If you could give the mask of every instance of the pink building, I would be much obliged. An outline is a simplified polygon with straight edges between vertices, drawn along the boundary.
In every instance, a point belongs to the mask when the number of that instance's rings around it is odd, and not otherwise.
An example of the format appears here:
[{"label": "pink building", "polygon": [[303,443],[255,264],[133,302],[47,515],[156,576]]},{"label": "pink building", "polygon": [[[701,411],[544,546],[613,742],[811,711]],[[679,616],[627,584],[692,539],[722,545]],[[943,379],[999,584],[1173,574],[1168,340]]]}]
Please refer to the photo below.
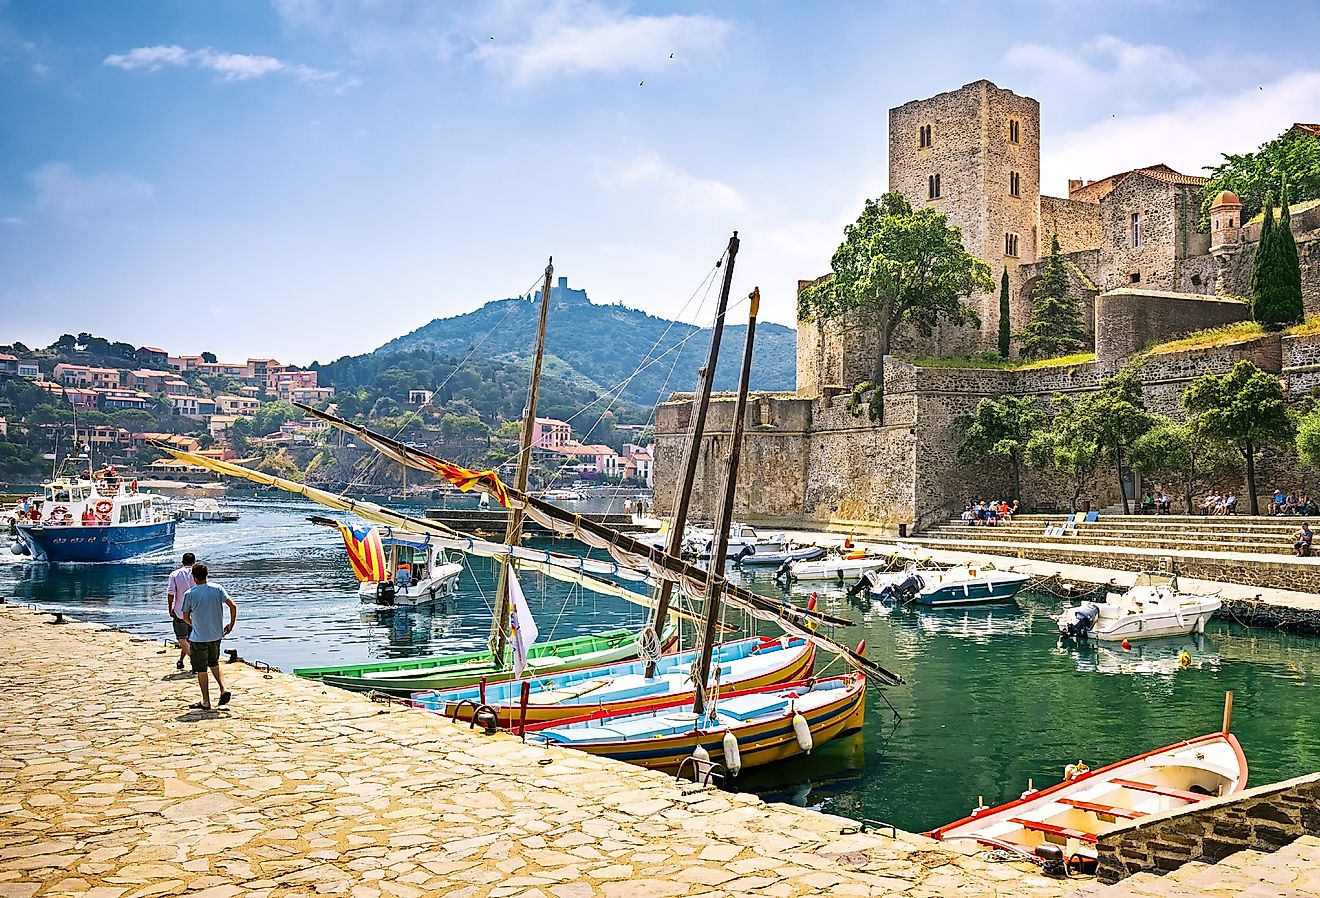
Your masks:
[{"label": "pink building", "polygon": [[542,449],[559,450],[572,440],[571,426],[566,422],[555,419],[536,417],[534,425],[532,443],[533,447]]}]

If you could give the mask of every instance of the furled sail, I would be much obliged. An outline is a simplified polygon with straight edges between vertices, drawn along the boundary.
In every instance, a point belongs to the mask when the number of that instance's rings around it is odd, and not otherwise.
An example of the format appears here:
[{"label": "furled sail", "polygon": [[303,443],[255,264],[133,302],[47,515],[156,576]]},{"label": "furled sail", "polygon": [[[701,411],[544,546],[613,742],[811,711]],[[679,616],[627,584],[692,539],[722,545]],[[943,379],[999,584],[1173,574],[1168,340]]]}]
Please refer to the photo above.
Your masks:
[{"label": "furled sail", "polygon": [[[492,471],[475,478],[466,478],[468,472],[461,468],[469,487],[505,500],[511,508],[520,508],[529,517],[559,535],[573,537],[594,548],[604,550],[624,568],[649,572],[653,577],[673,581],[689,595],[705,600],[711,583],[720,583],[722,599],[759,619],[774,622],[790,634],[801,636],[826,650],[841,655],[849,664],[889,685],[903,684],[903,678],[818,632],[812,624],[827,623],[849,626],[853,622],[800,608],[789,603],[753,593],[684,560],[600,524],[503,484]],[[358,438],[399,462],[414,468],[448,476],[456,466],[342,418],[296,402],[301,409]]]}]

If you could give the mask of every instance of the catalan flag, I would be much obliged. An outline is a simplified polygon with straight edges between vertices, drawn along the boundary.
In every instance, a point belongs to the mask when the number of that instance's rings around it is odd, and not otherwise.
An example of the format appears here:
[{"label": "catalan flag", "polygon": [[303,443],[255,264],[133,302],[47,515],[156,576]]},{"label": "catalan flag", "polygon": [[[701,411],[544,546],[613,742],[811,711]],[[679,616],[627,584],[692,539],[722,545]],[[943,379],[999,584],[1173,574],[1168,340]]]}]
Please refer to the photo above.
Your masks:
[{"label": "catalan flag", "polygon": [[363,526],[355,527],[350,524],[339,523],[338,526],[355,575],[360,582],[381,582],[389,580],[391,575],[388,570],[384,548],[379,530],[373,526]]},{"label": "catalan flag", "polygon": [[445,462],[428,459],[428,463],[441,475],[462,491],[470,490],[483,480],[491,493],[501,506],[508,507],[509,503],[505,488],[494,469],[478,472]]}]

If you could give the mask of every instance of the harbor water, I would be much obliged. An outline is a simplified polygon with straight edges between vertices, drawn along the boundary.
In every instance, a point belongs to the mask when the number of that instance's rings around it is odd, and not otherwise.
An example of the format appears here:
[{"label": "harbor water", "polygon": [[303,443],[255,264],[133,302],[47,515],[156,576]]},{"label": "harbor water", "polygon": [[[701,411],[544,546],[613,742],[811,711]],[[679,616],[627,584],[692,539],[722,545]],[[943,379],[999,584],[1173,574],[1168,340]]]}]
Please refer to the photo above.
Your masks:
[{"label": "harbor water", "polygon": [[[1235,691],[1234,728],[1248,757],[1252,785],[1320,769],[1320,638],[1244,627],[1229,621],[1213,620],[1203,637],[1114,646],[1061,646],[1053,628],[1062,601],[1045,593],[1024,593],[1015,606],[940,612],[893,610],[846,598],[842,585],[819,590],[822,609],[857,622],[833,635],[851,644],[865,639],[871,659],[906,676],[907,686],[870,690],[865,731],[820,747],[807,758],[743,773],[737,788],[855,818],[871,818],[919,832],[964,815],[981,800],[992,805],[1060,779],[1065,764],[1083,760],[1094,766],[1219,728],[1225,690]],[[212,568],[212,580],[228,588],[240,607],[239,624],[225,646],[281,668],[480,649],[486,642],[495,577],[491,561],[469,557],[455,599],[424,609],[392,609],[361,601],[337,533],[306,521],[319,506],[279,499],[231,503],[243,514],[234,524],[180,524],[174,551],[112,564],[46,567],[6,553],[0,569],[0,596],[151,637],[169,637],[164,581],[183,551],[193,551]],[[528,574],[522,581],[543,640],[617,628],[641,629],[646,609]],[[782,597],[783,590],[766,571],[746,580],[755,590]],[[161,676],[172,673],[177,652],[161,645]],[[817,671],[842,671],[840,663],[822,655]],[[792,593],[803,604],[811,589]]]}]

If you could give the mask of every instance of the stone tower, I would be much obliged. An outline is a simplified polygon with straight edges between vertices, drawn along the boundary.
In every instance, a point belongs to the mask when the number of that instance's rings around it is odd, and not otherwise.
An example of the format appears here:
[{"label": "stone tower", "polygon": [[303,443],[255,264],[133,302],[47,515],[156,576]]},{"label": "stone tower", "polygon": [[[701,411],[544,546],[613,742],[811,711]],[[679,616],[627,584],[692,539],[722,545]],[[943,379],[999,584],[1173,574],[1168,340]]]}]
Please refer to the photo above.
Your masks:
[{"label": "stone tower", "polygon": [[1222,249],[1235,249],[1240,242],[1241,224],[1240,216],[1242,204],[1237,195],[1229,191],[1223,191],[1213,199],[1210,211],[1211,231],[1211,250],[1213,254]]},{"label": "stone tower", "polygon": [[[1022,285],[1016,267],[1036,261],[1049,250],[1038,233],[1040,202],[1040,118],[1038,101],[999,88],[988,80],[978,80],[959,89],[905,104],[889,110],[889,185],[917,207],[929,205],[947,214],[950,222],[961,228],[966,249],[989,264],[996,283],[1004,266],[1010,273],[1010,297],[1017,299]],[[982,316],[981,332],[942,333],[937,350],[948,353],[995,346],[998,326],[998,291],[971,300]],[[1015,309],[1015,319],[1026,313]]]}]

